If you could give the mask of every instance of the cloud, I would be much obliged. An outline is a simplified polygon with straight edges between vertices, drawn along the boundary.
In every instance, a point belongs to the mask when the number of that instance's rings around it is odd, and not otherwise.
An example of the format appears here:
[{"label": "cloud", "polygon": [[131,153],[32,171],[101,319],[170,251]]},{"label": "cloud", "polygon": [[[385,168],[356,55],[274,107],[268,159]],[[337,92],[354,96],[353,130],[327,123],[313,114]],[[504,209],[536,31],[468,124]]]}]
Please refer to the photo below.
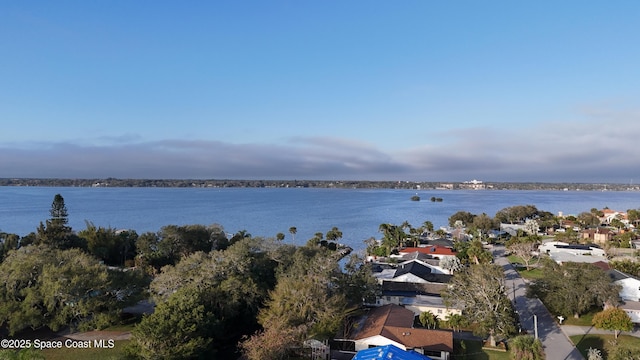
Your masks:
[{"label": "cloud", "polygon": [[637,177],[640,161],[634,154],[638,153],[637,136],[640,132],[640,114],[632,112],[625,113],[607,112],[574,122],[550,122],[537,124],[521,130],[479,128],[448,132],[442,135],[448,137],[448,142],[445,146],[417,148],[406,151],[403,156],[418,164],[425,171],[437,171],[446,174],[457,174],[499,181],[544,181],[627,182],[630,178]]},{"label": "cloud", "polygon": [[1,146],[0,161],[1,177],[116,178],[203,178],[393,180],[438,181],[458,181],[476,178],[488,181],[597,182],[626,182],[640,177],[637,138],[640,133],[640,113],[631,111],[624,112],[596,111],[592,109],[582,114],[577,121],[541,123],[518,129],[481,127],[452,130],[438,134],[437,145],[432,144],[386,152],[363,140],[344,137],[295,137],[277,144],[257,143],[236,144],[219,141],[167,139],[162,141],[142,142],[138,136],[128,134],[118,138],[96,140],[94,144],[70,142],[10,145]]}]

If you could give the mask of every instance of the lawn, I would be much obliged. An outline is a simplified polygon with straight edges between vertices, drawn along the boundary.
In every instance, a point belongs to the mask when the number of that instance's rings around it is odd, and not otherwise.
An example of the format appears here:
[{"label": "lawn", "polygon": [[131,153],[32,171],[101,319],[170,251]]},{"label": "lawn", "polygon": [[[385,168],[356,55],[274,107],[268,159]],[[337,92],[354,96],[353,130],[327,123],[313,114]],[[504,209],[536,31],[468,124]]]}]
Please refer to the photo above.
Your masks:
[{"label": "lawn", "polygon": [[68,348],[54,349],[48,349],[43,351],[44,355],[47,360],[57,360],[80,359],[105,360],[115,360],[124,358],[124,348],[129,342],[129,340],[123,340],[119,341],[115,341],[115,345],[113,349],[103,348],[77,349]]},{"label": "lawn", "polygon": [[[451,359],[480,360],[509,360],[509,352],[495,351],[482,349],[482,344],[480,341],[462,340],[454,340],[454,354],[452,354]],[[464,342],[464,346],[466,347],[466,351],[463,350],[462,342]]]},{"label": "lawn", "polygon": [[569,317],[563,321],[563,325],[589,326],[592,326],[592,322],[593,316],[597,313],[602,311],[601,307],[600,309],[594,309],[587,313],[582,315],[578,318],[577,319],[572,316]]},{"label": "lawn", "polygon": [[[508,261],[513,264],[523,264],[524,266],[524,261],[518,256],[512,254],[507,256]],[[535,258],[531,260],[529,264],[530,266],[534,266],[538,264],[539,258]]]},{"label": "lawn", "polygon": [[[614,335],[602,335],[590,334],[588,335],[579,335],[571,336],[570,338],[584,357],[586,358],[586,354],[589,348],[595,348],[601,350],[603,353],[605,360],[607,359],[606,355],[609,350],[613,349],[616,345],[613,344],[614,339]],[[635,349],[640,349],[640,342],[638,338],[627,335],[620,335],[618,338],[618,344]]]},{"label": "lawn", "polygon": [[531,268],[531,270],[525,270],[523,267],[522,269],[518,268],[517,270],[518,272],[522,278],[532,280],[539,279],[543,278],[545,274],[544,273],[541,269],[537,268]]}]

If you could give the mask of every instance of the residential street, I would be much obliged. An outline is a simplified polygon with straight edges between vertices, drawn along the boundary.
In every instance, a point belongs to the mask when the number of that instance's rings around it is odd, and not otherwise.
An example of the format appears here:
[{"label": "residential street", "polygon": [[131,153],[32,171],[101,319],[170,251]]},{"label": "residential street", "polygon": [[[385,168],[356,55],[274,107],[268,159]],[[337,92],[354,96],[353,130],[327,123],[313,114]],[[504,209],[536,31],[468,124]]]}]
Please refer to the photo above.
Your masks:
[{"label": "residential street", "polygon": [[504,246],[494,246],[494,258],[496,264],[503,266],[506,278],[506,283],[509,293],[510,298],[515,301],[515,308],[519,315],[522,329],[533,336],[535,334],[534,323],[534,315],[537,315],[537,325],[538,335],[542,342],[544,347],[546,356],[548,360],[582,360],[583,357],[562,331],[539,299],[530,299],[526,297],[526,285],[523,279],[519,275],[504,255]]}]

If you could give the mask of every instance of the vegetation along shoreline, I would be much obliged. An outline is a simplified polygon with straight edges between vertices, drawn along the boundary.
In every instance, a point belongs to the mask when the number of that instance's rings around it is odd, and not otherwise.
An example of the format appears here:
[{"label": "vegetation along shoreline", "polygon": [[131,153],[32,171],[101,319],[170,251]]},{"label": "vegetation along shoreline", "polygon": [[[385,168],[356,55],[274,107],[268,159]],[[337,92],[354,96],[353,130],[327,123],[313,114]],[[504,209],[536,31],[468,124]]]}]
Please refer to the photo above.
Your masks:
[{"label": "vegetation along shoreline", "polygon": [[265,187],[274,188],[333,188],[356,189],[401,189],[424,190],[547,190],[570,191],[640,191],[640,185],[615,183],[568,183],[524,182],[484,182],[476,180],[459,182],[451,181],[390,181],[346,180],[272,180],[230,179],[127,179],[107,178],[103,179],[95,178],[91,179],[53,178],[0,178],[0,186],[30,186],[53,187],[137,187],[226,188],[230,187],[247,188],[261,188]]}]

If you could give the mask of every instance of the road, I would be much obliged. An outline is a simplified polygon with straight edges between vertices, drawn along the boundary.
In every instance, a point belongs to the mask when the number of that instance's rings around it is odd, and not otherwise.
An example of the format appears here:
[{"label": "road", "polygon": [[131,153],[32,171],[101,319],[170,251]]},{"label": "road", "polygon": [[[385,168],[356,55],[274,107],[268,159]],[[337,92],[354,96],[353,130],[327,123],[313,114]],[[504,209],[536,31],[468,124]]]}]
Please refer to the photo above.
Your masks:
[{"label": "road", "polygon": [[494,246],[494,255],[495,263],[502,266],[504,270],[506,279],[506,284],[509,289],[509,296],[515,303],[515,308],[519,315],[522,328],[530,334],[535,335],[534,322],[534,314],[537,318],[537,328],[538,336],[542,342],[547,360],[583,360],[583,357],[563,332],[540,300],[536,298],[532,299],[526,297],[526,284],[504,255],[504,246]]}]

